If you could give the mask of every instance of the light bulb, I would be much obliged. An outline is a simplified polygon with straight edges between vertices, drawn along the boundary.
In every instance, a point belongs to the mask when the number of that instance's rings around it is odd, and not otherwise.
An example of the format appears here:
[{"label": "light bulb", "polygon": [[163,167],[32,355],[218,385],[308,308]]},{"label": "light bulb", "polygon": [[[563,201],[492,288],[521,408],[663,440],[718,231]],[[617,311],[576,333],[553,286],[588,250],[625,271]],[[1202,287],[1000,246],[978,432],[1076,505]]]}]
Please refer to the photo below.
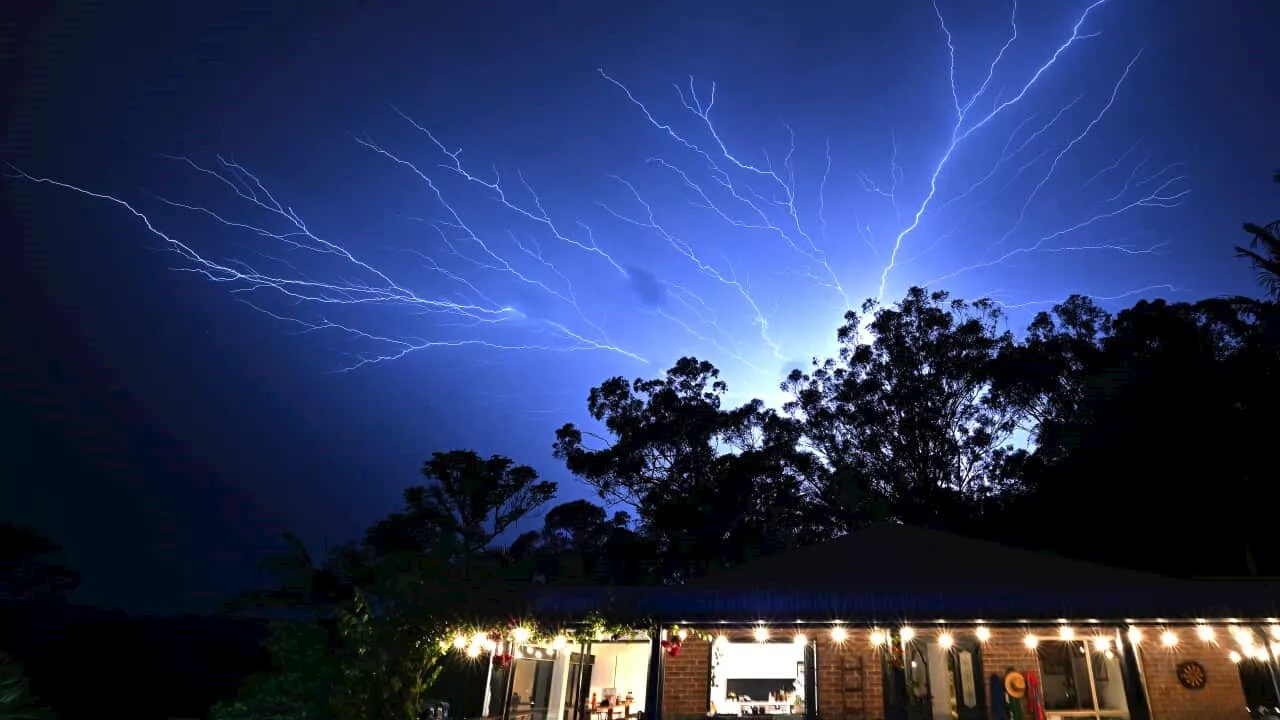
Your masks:
[{"label": "light bulb", "polygon": [[954,644],[954,638],[949,632],[944,632],[939,635],[937,640],[939,647],[945,650],[951,649]]},{"label": "light bulb", "polygon": [[1234,650],[1228,653],[1229,659],[1234,663],[1240,663],[1243,659],[1240,653]]},{"label": "light bulb", "polygon": [[838,644],[842,644],[848,640],[848,633],[846,629],[839,626],[837,626],[831,629],[831,637],[832,641]]},{"label": "light bulb", "polygon": [[455,648],[460,650],[465,648],[467,644],[467,639],[461,635],[457,635],[453,641],[453,645]]},{"label": "light bulb", "polygon": [[887,643],[887,637],[884,631],[877,629],[870,632],[870,641],[872,645],[877,647],[882,646]]},{"label": "light bulb", "polygon": [[794,637],[794,643],[797,645],[807,645],[808,641],[807,636],[802,633],[797,633]]},{"label": "light bulb", "polygon": [[1059,637],[1064,641],[1072,641],[1075,637],[1075,632],[1073,628],[1069,626],[1064,626],[1059,629]]},{"label": "light bulb", "polygon": [[991,631],[988,627],[980,626],[975,631],[975,635],[979,642],[986,642],[990,640],[991,636]]},{"label": "light bulb", "polygon": [[517,627],[512,630],[512,638],[515,643],[522,644],[528,641],[531,633],[527,628],[521,627]]},{"label": "light bulb", "polygon": [[1161,644],[1167,648],[1171,648],[1177,645],[1179,641],[1177,634],[1171,630],[1167,630],[1161,633]]},{"label": "light bulb", "polygon": [[769,632],[767,628],[763,626],[758,626],[753,632],[754,639],[758,642],[764,642],[768,640],[769,636]]},{"label": "light bulb", "polygon": [[1215,639],[1215,632],[1213,628],[1207,625],[1199,625],[1196,629],[1197,636],[1201,641],[1213,643]]},{"label": "light bulb", "polygon": [[1026,648],[1033,650],[1037,648],[1039,643],[1039,639],[1033,634],[1029,634],[1025,636],[1023,641]]},{"label": "light bulb", "polygon": [[1127,637],[1131,645],[1135,646],[1140,645],[1143,639],[1143,634],[1140,628],[1131,626],[1127,631]]},{"label": "light bulb", "polygon": [[466,651],[466,655],[470,658],[478,658],[481,652],[481,646],[472,644],[468,647]]},{"label": "light bulb", "polygon": [[912,641],[915,637],[916,634],[914,629],[908,626],[900,628],[900,639],[905,643]]},{"label": "light bulb", "polygon": [[1100,653],[1103,653],[1109,650],[1111,646],[1111,642],[1109,638],[1104,636],[1098,636],[1093,639],[1093,645],[1095,650]]},{"label": "light bulb", "polygon": [[552,645],[553,649],[560,650],[564,648],[567,644],[567,640],[565,636],[561,635],[557,635],[553,640]]},{"label": "light bulb", "polygon": [[683,641],[687,638],[689,634],[687,630],[682,628],[676,633],[679,640]]}]

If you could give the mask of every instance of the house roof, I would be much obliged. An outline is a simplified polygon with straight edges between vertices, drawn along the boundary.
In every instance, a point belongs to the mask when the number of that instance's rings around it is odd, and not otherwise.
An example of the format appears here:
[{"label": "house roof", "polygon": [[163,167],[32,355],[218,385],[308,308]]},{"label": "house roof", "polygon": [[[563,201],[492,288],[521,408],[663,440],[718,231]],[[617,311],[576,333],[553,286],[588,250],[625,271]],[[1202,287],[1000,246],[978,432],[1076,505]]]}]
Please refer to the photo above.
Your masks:
[{"label": "house roof", "polygon": [[1119,569],[913,526],[879,522],[835,540],[752,561],[674,588],[552,588],[537,605],[562,612],[584,612],[606,604],[638,614],[673,620],[851,619],[1073,619],[1270,617],[1280,614],[1280,585],[1273,583],[1188,581]]}]

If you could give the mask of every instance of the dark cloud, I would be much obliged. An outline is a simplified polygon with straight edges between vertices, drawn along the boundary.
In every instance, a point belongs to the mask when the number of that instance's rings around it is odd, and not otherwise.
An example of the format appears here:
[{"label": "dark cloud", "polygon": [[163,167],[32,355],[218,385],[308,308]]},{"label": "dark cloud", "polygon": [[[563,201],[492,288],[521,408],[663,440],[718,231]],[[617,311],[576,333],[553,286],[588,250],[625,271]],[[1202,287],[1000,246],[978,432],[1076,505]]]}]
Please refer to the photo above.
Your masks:
[{"label": "dark cloud", "polygon": [[627,274],[627,283],[632,292],[636,295],[644,306],[650,308],[660,308],[666,305],[668,293],[664,283],[648,270],[634,266],[625,267]]}]

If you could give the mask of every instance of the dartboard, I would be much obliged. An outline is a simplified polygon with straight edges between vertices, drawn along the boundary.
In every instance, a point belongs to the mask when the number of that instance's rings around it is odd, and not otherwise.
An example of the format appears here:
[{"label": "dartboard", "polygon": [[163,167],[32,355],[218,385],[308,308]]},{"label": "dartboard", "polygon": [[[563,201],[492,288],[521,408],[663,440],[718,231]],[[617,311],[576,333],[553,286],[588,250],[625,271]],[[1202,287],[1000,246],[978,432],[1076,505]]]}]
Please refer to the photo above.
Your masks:
[{"label": "dartboard", "polygon": [[1176,669],[1176,675],[1181,685],[1187,689],[1196,690],[1203,688],[1207,681],[1206,671],[1203,665],[1197,662],[1192,661],[1179,664]]}]

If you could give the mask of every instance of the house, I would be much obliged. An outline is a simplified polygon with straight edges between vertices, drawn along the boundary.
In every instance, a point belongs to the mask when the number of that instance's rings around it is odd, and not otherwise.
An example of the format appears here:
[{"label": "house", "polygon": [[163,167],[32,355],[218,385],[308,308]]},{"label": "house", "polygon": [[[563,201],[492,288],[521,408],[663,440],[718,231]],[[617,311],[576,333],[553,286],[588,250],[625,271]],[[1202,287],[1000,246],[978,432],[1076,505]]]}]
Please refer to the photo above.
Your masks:
[{"label": "house", "polygon": [[498,629],[461,629],[453,641],[459,652],[489,663],[484,714],[503,720],[684,720],[707,717],[771,716],[762,720],[982,720],[1012,718],[1031,720],[1246,720],[1252,707],[1280,705],[1276,657],[1280,650],[1280,585],[1242,581],[1188,581],[1131,572],[904,525],[881,522],[827,543],[747,563],[681,587],[544,588],[532,599],[531,617]]}]

